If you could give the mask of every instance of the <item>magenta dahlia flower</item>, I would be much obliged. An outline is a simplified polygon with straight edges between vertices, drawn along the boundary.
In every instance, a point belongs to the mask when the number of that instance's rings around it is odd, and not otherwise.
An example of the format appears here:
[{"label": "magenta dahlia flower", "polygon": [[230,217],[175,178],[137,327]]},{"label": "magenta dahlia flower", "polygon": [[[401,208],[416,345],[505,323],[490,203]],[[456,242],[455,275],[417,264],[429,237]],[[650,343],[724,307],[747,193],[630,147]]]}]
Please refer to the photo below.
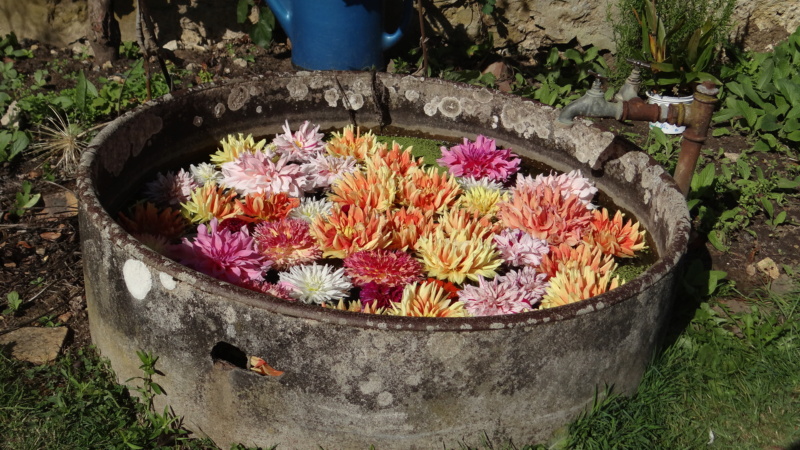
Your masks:
[{"label": "magenta dahlia flower", "polygon": [[144,197],[160,207],[180,207],[180,204],[189,201],[192,191],[200,186],[190,173],[180,169],[177,174],[170,171],[165,174],[159,173],[154,181],[148,182],[145,186]]},{"label": "magenta dahlia flower", "polygon": [[355,285],[363,285],[371,282],[389,287],[404,286],[415,281],[419,281],[422,277],[422,271],[421,264],[409,254],[401,251],[389,250],[366,250],[353,253],[344,259],[345,272]]},{"label": "magenta dahlia flower", "polygon": [[276,146],[276,151],[280,154],[286,156],[288,160],[293,161],[304,162],[317,155],[325,149],[324,134],[319,132],[319,126],[308,129],[312,126],[309,121],[305,121],[297,132],[292,133],[287,119],[283,128],[284,134],[276,136],[272,143]]},{"label": "magenta dahlia flower", "polygon": [[531,304],[525,292],[516,283],[504,282],[499,276],[490,281],[480,275],[478,280],[479,286],[467,285],[459,292],[459,300],[464,303],[466,310],[473,316],[484,316],[513,314],[523,312],[531,309]]},{"label": "magenta dahlia flower", "polygon": [[284,270],[294,265],[311,263],[322,256],[322,252],[315,239],[311,236],[309,223],[300,219],[283,219],[276,222],[263,222],[256,225],[253,234],[257,249],[268,259],[273,261],[274,267],[279,270]]},{"label": "magenta dahlia flower", "polygon": [[199,225],[197,229],[197,236],[193,241],[183,237],[182,243],[173,247],[173,255],[182,264],[213,277],[233,284],[242,285],[253,280],[262,281],[264,272],[273,264],[255,249],[254,241],[246,227],[242,227],[238,232],[218,229],[218,222],[215,217],[209,222],[208,227],[204,224]]},{"label": "magenta dahlia flower", "polygon": [[224,185],[235,190],[242,195],[265,192],[275,194],[284,192],[293,197],[302,197],[307,188],[307,176],[303,172],[300,165],[290,163],[286,157],[281,157],[275,162],[265,153],[259,150],[254,153],[244,152],[236,160],[222,164],[223,181]]},{"label": "magenta dahlia flower", "polygon": [[506,228],[501,233],[494,236],[493,238],[499,252],[506,263],[512,266],[538,266],[541,262],[541,257],[549,252],[549,246],[547,241],[537,238],[519,229]]},{"label": "magenta dahlia flower", "polygon": [[497,149],[495,140],[479,134],[474,143],[465,138],[463,144],[454,146],[449,149],[441,146],[442,156],[437,162],[448,169],[451,175],[459,177],[489,178],[490,180],[504,182],[512,175],[518,171],[521,160],[509,149]]},{"label": "magenta dahlia flower", "polygon": [[369,282],[361,286],[361,290],[359,299],[363,305],[371,304],[375,302],[375,308],[386,308],[391,307],[392,304],[401,301],[404,289],[403,285],[394,286],[390,287],[373,282]]},{"label": "magenta dahlia flower", "polygon": [[539,273],[534,267],[526,266],[521,269],[510,271],[503,276],[497,278],[503,286],[514,286],[522,291],[525,298],[530,305],[534,306],[539,303],[544,295],[549,284],[547,273]]}]

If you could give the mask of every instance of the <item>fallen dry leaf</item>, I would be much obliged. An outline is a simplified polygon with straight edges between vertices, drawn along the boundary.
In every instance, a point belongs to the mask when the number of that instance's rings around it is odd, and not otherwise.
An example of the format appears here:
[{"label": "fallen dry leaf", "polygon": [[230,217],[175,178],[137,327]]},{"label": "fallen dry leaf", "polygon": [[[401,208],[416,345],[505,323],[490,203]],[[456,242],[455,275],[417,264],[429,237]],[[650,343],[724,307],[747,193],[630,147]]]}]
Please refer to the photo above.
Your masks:
[{"label": "fallen dry leaf", "polygon": [[44,232],[40,234],[40,237],[46,240],[52,241],[56,241],[57,240],[61,237],[61,233],[57,232]]},{"label": "fallen dry leaf", "polygon": [[251,370],[262,375],[275,376],[280,376],[285,372],[274,369],[270,366],[261,358],[255,356],[251,356],[249,360],[250,364],[250,370]]},{"label": "fallen dry leaf", "polygon": [[17,242],[17,244],[18,247],[22,247],[27,249],[31,249],[32,247],[30,244],[25,241],[21,241]]},{"label": "fallen dry leaf", "polygon": [[756,267],[761,271],[767,275],[774,280],[780,278],[780,271],[776,263],[770,258],[765,258],[757,263],[756,262]]}]

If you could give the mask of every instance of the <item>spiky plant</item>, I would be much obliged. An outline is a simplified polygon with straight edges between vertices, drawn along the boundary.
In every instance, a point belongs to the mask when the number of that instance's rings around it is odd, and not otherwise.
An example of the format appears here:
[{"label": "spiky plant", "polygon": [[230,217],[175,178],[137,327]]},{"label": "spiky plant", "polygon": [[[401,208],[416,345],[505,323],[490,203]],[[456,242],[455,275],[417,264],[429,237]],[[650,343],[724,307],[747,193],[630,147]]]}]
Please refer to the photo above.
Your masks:
[{"label": "spiky plant", "polygon": [[87,147],[89,133],[103,125],[99,125],[89,129],[85,129],[77,123],[72,123],[66,115],[62,116],[55,109],[51,108],[53,115],[47,119],[47,123],[41,124],[38,131],[38,142],[34,143],[31,148],[34,155],[41,158],[45,161],[56,161],[54,166],[67,174],[74,174],[82,153]]}]

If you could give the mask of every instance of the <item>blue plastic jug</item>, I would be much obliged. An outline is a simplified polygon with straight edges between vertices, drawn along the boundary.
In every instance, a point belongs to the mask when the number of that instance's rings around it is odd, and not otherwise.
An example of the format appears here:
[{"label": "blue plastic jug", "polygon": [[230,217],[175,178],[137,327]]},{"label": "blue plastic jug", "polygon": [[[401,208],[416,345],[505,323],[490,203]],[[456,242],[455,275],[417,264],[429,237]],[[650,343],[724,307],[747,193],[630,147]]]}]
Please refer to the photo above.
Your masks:
[{"label": "blue plastic jug", "polygon": [[389,0],[267,0],[268,5],[291,40],[292,48],[292,62],[296,67],[308,70],[355,70],[380,69],[384,67],[383,52],[398,42],[409,22],[412,9],[412,0],[404,0],[403,15],[400,26],[392,33],[384,32],[384,2]]}]

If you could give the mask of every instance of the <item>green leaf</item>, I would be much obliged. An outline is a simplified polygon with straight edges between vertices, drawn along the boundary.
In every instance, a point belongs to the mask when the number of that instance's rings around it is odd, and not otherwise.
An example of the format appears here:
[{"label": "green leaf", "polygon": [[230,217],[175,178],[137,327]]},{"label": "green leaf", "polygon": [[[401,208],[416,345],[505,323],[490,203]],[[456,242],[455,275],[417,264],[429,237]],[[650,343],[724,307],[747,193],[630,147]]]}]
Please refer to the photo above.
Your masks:
[{"label": "green leaf", "polygon": [[775,131],[781,128],[782,126],[778,121],[777,117],[771,114],[766,114],[760,117],[756,122],[756,129],[761,131],[770,132]]},{"label": "green leaf", "polygon": [[698,175],[696,172],[692,179],[691,184],[691,190],[699,190],[710,187],[713,184],[715,175],[715,168],[713,164],[708,164]]},{"label": "green leaf", "polygon": [[730,129],[723,127],[716,127],[718,128],[714,128],[712,132],[712,136],[717,137],[724,136],[728,136],[732,134],[730,130]]},{"label": "green leaf", "polygon": [[793,180],[791,180],[781,177],[776,180],[776,187],[780,189],[795,189],[800,186],[800,178]]},{"label": "green leaf", "polygon": [[260,47],[267,48],[270,44],[272,40],[273,28],[269,26],[267,22],[264,18],[263,13],[266,9],[271,14],[268,8],[262,8],[261,20],[253,26],[250,32],[250,36],[253,42]]},{"label": "green leaf", "polygon": [[250,0],[240,0],[237,4],[237,23],[243,24],[247,20],[249,13],[251,5]]},{"label": "green leaf", "polygon": [[786,211],[781,211],[775,218],[773,221],[773,225],[777,226],[783,223],[784,223],[787,214]]},{"label": "green leaf", "polygon": [[772,218],[774,215],[774,208],[771,201],[770,201],[766,198],[762,197],[760,200],[764,208],[767,213],[768,217]]},{"label": "green leaf", "polygon": [[786,139],[796,142],[800,142],[800,130],[798,130],[787,134]]},{"label": "green leaf", "polygon": [[87,88],[87,81],[83,70],[81,70],[78,76],[75,95],[75,102],[76,106],[80,113],[85,113],[87,104],[86,102]]},{"label": "green leaf", "polygon": [[785,78],[775,80],[775,84],[779,90],[786,98],[790,104],[797,105],[800,101],[800,85]]},{"label": "green leaf", "polygon": [[756,109],[751,107],[746,101],[742,100],[736,100],[739,112],[742,114],[746,121],[747,125],[751,128],[753,128],[757,119]]},{"label": "green leaf", "polygon": [[28,209],[34,206],[38,202],[42,195],[37,193],[29,198],[27,202],[20,206],[25,209]]},{"label": "green leaf", "polygon": [[771,84],[773,75],[774,68],[774,64],[772,60],[767,60],[760,66],[760,70],[759,75],[756,81],[756,87],[760,90],[764,91],[767,85]]}]

